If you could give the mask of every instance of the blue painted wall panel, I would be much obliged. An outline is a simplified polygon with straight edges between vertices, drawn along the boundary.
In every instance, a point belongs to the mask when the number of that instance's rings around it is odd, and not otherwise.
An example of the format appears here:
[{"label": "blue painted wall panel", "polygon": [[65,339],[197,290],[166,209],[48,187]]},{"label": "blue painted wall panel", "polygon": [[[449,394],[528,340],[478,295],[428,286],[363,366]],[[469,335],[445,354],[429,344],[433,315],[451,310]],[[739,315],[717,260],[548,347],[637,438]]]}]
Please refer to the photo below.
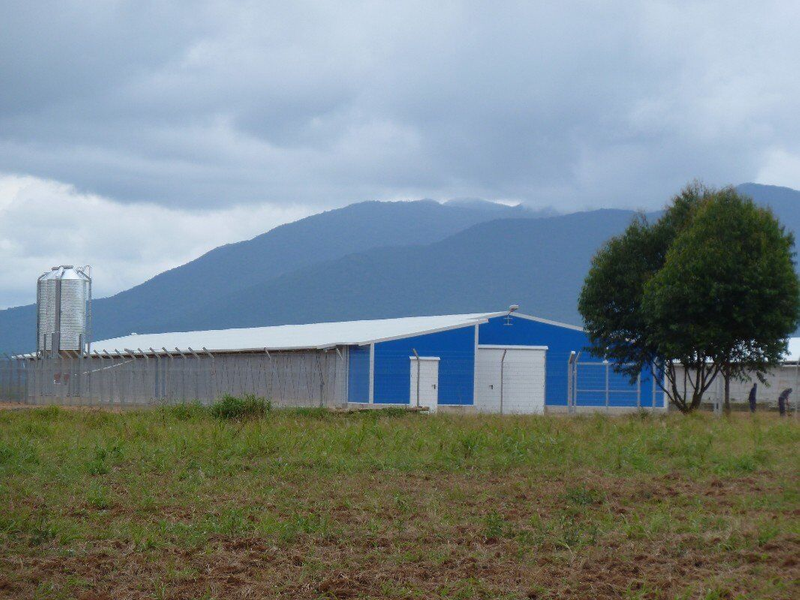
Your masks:
[{"label": "blue painted wall panel", "polygon": [[415,348],[421,356],[439,356],[439,379],[438,400],[440,405],[473,405],[475,355],[474,357],[475,330],[474,326],[461,328],[403,339],[379,343],[375,344],[375,356],[374,403],[410,403],[410,379],[411,357]]},{"label": "blue painted wall panel", "polygon": [[[593,357],[584,350],[589,343],[585,332],[565,327],[512,316],[510,321],[505,317],[495,317],[479,327],[479,343],[490,345],[540,345],[548,347],[546,377],[546,405],[567,405],[568,387],[568,361],[571,351],[582,352],[581,361],[601,362],[602,358]],[[579,406],[604,406],[606,401],[605,386],[605,367],[601,365],[582,365],[578,371]],[[609,370],[609,406],[637,406],[637,388],[635,382],[632,386],[626,377]],[[642,405],[652,406],[653,381],[649,373],[643,373],[641,384]],[[656,406],[663,406],[663,393],[656,388]]]},{"label": "blue painted wall panel", "polygon": [[364,403],[369,403],[369,365],[370,346],[349,346],[349,353],[348,395],[349,402]]}]

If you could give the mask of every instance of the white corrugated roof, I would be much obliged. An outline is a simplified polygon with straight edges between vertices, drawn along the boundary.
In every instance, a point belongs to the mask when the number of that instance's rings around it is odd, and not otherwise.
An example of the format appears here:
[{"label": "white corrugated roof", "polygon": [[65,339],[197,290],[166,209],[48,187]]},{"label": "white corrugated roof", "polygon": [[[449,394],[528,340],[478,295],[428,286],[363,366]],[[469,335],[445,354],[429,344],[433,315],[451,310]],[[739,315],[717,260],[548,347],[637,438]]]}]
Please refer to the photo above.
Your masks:
[{"label": "white corrugated roof", "polygon": [[[507,311],[487,313],[478,313],[368,320],[232,329],[133,335],[92,342],[92,351],[112,353],[153,349],[160,352],[165,348],[170,352],[174,352],[176,348],[183,352],[198,351],[204,348],[211,352],[318,349],[344,345],[361,345],[482,323],[490,318],[507,314]],[[800,337],[791,337],[789,341],[785,362],[797,362],[800,358]],[[576,326],[522,314],[514,313],[519,317],[578,330]]]},{"label": "white corrugated roof", "polygon": [[507,313],[500,312],[400,318],[248,328],[134,335],[93,342],[92,351],[113,353],[140,349],[148,352],[150,348],[163,352],[162,347],[173,353],[176,348],[186,353],[190,347],[196,351],[206,348],[210,352],[317,349],[343,345],[357,345],[405,337],[485,322],[489,318]]}]

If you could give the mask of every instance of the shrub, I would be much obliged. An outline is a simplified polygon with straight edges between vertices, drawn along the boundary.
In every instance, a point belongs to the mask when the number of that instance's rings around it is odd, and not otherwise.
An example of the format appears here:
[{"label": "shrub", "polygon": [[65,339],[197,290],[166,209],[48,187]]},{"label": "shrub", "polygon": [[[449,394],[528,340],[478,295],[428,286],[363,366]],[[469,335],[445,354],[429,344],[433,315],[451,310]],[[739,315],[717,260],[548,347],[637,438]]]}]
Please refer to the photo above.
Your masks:
[{"label": "shrub", "polygon": [[263,418],[271,409],[271,404],[268,400],[249,394],[241,398],[235,397],[230,395],[226,395],[211,407],[211,413],[213,417],[223,420],[240,420],[250,418]]}]

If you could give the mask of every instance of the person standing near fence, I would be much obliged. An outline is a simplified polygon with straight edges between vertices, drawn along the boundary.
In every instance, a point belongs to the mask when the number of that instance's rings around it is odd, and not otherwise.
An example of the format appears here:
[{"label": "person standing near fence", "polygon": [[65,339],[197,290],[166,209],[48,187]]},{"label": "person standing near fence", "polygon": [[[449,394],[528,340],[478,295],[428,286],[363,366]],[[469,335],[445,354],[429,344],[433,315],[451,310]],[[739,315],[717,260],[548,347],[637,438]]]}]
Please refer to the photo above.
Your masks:
[{"label": "person standing near fence", "polygon": [[789,396],[793,390],[792,388],[788,388],[783,391],[779,396],[778,401],[779,414],[782,416],[786,416],[788,401]]},{"label": "person standing near fence", "polygon": [[755,413],[756,409],[757,401],[757,385],[758,384],[754,383],[749,393],[749,397],[748,399],[750,411],[751,413]]}]

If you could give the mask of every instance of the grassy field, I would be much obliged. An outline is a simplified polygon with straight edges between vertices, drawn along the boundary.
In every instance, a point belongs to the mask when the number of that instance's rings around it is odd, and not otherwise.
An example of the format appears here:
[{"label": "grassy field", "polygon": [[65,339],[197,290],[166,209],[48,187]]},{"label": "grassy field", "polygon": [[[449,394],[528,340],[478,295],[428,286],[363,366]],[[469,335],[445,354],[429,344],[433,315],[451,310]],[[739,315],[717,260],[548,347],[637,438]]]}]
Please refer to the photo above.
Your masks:
[{"label": "grassy field", "polygon": [[699,598],[796,598],[800,596],[800,423],[766,414],[719,419],[711,416],[551,417],[435,416],[397,413],[332,414],[315,411],[273,411],[258,419],[230,422],[194,406],[120,413],[50,409],[0,411],[0,597],[27,598]]}]

